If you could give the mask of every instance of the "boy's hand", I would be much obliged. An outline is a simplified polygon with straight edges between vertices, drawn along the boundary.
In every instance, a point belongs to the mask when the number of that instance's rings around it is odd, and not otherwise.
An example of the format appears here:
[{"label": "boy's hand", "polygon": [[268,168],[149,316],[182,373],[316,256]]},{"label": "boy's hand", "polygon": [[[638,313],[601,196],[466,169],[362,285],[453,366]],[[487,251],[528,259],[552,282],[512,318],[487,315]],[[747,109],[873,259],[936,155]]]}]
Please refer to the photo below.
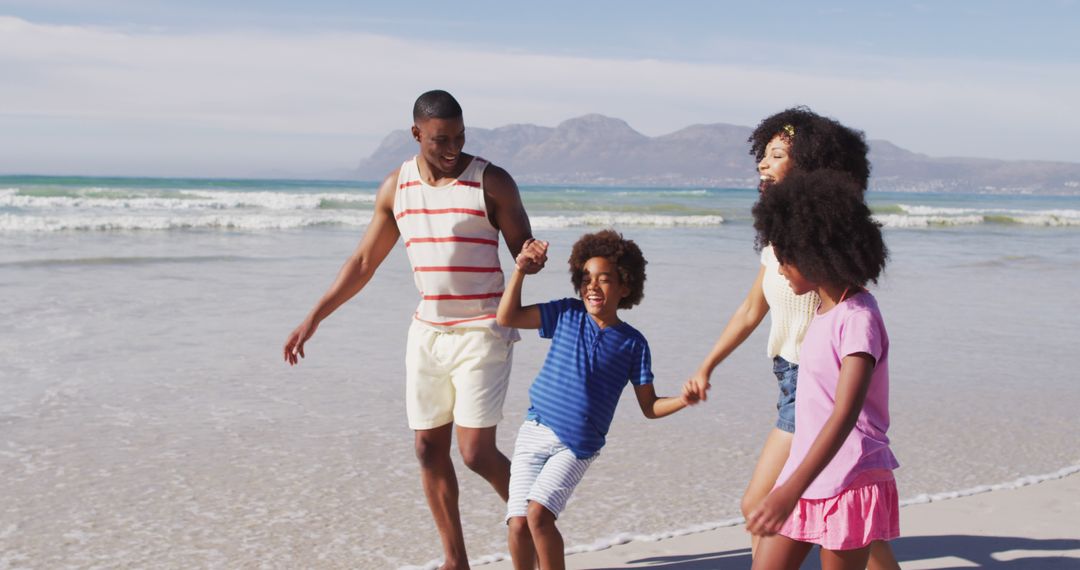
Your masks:
[{"label": "boy's hand", "polygon": [[521,272],[528,275],[538,273],[544,266],[547,260],[547,256],[548,242],[534,239],[529,239],[524,243],[520,253],[515,260],[516,266]]},{"label": "boy's hand", "polygon": [[698,371],[688,379],[683,388],[683,393],[686,397],[692,394],[695,399],[694,402],[707,400],[707,392],[711,387],[708,374]]}]

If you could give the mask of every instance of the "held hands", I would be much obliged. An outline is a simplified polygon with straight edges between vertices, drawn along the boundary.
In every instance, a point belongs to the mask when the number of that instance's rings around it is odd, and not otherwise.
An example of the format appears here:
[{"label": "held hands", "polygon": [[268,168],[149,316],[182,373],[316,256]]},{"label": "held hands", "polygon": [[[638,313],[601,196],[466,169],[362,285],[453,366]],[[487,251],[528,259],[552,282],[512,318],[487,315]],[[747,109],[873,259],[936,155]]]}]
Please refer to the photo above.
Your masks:
[{"label": "held hands", "polygon": [[517,268],[524,274],[529,275],[538,273],[544,266],[547,260],[547,251],[549,243],[541,240],[529,239],[523,245],[521,251],[515,260]]},{"label": "held hands", "polygon": [[701,401],[707,400],[707,392],[711,387],[709,378],[709,374],[698,371],[684,384],[682,392],[684,398],[688,404],[695,404]]},{"label": "held hands", "polygon": [[318,324],[306,319],[288,337],[283,349],[284,360],[291,366],[296,365],[299,359],[304,357],[304,345],[307,340],[311,338],[317,329]]},{"label": "held hands", "polygon": [[689,393],[684,390],[683,393],[679,396],[676,397],[681,401],[684,406],[691,406],[696,404],[700,401],[696,393]]},{"label": "held hands", "polygon": [[788,490],[784,484],[770,492],[760,505],[751,512],[746,521],[746,530],[755,536],[770,536],[777,533],[795,508],[799,497]]}]

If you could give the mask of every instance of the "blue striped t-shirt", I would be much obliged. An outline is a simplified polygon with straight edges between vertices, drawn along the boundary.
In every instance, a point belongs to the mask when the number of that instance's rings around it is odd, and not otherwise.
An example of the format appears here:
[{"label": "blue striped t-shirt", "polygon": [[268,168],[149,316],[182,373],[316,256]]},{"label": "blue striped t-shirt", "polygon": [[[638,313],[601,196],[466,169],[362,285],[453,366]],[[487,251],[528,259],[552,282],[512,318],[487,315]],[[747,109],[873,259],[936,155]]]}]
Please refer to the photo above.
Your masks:
[{"label": "blue striped t-shirt", "polygon": [[567,298],[538,305],[541,318],[540,337],[553,339],[543,366],[529,391],[531,405],[527,417],[552,429],[559,439],[579,458],[584,459],[592,456],[602,448],[621,393],[626,384],[644,385],[652,383],[651,356],[647,342],[641,333],[625,322],[602,330],[589,315],[580,299]]}]

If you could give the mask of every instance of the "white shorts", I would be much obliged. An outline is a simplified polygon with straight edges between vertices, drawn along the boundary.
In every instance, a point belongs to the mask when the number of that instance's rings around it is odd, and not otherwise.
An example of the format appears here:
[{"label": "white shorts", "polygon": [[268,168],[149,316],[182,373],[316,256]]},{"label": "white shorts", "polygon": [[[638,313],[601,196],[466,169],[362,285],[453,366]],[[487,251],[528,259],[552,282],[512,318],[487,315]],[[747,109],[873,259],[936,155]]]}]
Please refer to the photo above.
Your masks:
[{"label": "white shorts", "polygon": [[542,505],[558,519],[568,500],[589,466],[598,457],[599,452],[586,459],[579,459],[557,437],[551,429],[533,420],[526,420],[521,427],[516,440],[512,459],[506,519],[527,516],[529,502],[533,501]]},{"label": "white shorts", "polygon": [[440,331],[414,321],[409,330],[406,351],[406,402],[409,427],[415,430],[432,429],[453,422],[462,427],[483,428],[494,426],[502,419],[502,409],[511,369],[513,341],[497,336],[487,329],[469,328]]}]

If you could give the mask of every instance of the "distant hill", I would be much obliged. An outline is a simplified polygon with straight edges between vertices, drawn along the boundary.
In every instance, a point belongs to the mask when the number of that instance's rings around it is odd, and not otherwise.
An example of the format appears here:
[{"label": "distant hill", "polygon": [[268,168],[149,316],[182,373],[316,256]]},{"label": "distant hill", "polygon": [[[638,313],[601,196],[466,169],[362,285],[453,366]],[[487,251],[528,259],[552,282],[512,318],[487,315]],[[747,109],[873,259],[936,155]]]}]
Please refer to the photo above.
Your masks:
[{"label": "distant hill", "polygon": [[[553,128],[526,124],[513,124],[494,129],[468,128],[466,150],[506,168],[520,184],[559,184],[700,187],[755,187],[754,162],[747,149],[751,127],[725,124],[693,125],[663,136],[650,137],[638,132],[623,120],[594,114],[567,120]],[[1080,194],[1080,163],[1017,161],[970,158],[937,158],[911,152],[884,140],[869,140],[872,169],[871,188],[879,190],[1012,193]],[[371,156],[361,161],[355,173],[362,179],[378,180],[416,153],[417,147],[408,130],[390,132]]]}]

